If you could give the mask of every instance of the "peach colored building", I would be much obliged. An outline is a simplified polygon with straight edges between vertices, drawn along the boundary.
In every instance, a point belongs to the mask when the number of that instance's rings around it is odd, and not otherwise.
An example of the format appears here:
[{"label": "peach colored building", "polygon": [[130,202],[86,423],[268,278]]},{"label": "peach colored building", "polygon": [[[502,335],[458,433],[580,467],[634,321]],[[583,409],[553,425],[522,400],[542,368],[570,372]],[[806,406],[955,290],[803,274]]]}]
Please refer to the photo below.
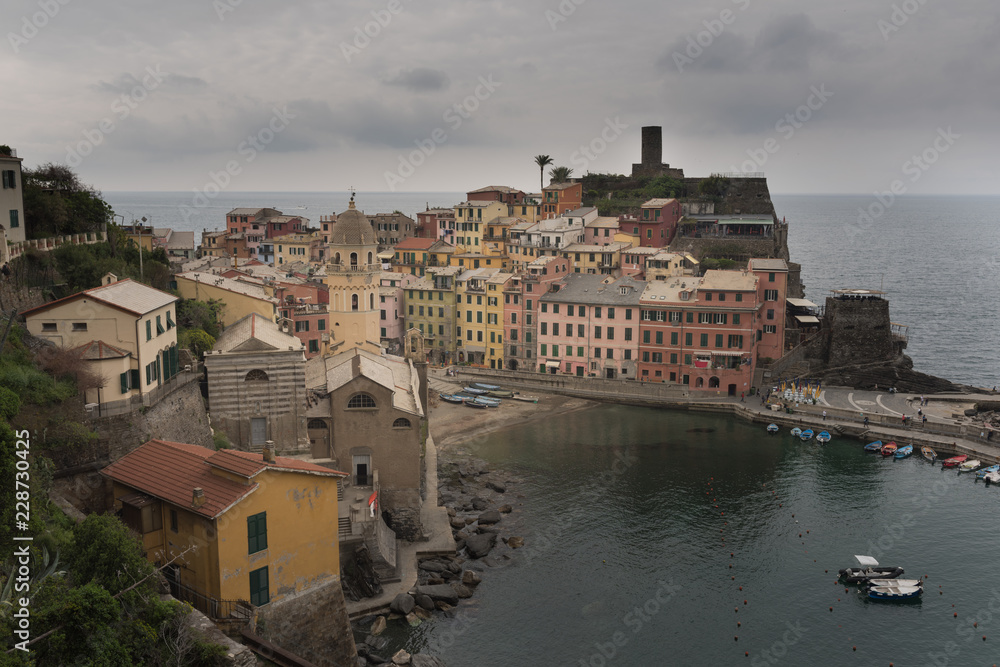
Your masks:
[{"label": "peach colored building", "polygon": [[639,329],[639,303],[647,283],[629,277],[615,278],[608,276],[570,273],[562,281],[556,282],[540,300],[537,365],[540,372],[559,373],[607,378],[636,378],[636,357]]},{"label": "peach colored building", "polygon": [[547,293],[552,283],[565,277],[570,271],[569,261],[562,257],[545,256],[537,258],[527,264],[522,272],[514,275],[504,288],[504,305],[505,365],[508,370],[530,370],[537,366],[538,318],[540,298]]},{"label": "peach colored building", "polygon": [[759,359],[778,359],[784,354],[785,322],[785,312],[787,293],[788,266],[784,259],[750,259],[749,268],[758,278],[758,301],[762,304],[759,322],[758,347],[757,355]]}]

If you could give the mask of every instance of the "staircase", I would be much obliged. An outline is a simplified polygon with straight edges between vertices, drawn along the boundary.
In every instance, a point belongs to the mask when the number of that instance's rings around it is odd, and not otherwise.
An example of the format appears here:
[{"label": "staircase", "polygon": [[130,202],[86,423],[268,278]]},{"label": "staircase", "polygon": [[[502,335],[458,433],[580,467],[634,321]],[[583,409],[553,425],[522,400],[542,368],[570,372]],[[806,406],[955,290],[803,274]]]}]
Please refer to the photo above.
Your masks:
[{"label": "staircase", "polygon": [[346,536],[351,535],[351,524],[349,516],[343,516],[338,518],[338,534],[342,539]]}]

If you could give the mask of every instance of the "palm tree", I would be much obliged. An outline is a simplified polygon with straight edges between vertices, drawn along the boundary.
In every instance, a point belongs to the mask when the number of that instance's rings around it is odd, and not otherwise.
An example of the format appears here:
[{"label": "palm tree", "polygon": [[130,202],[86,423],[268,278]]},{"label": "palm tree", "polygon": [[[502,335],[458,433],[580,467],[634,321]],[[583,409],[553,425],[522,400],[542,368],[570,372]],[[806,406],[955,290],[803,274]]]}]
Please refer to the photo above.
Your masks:
[{"label": "palm tree", "polygon": [[572,169],[564,166],[554,168],[550,171],[551,183],[563,183],[569,180],[573,171]]},{"label": "palm tree", "polygon": [[540,172],[540,187],[543,188],[545,183],[543,181],[544,177],[544,168],[549,165],[554,163],[551,157],[547,155],[539,155],[534,158],[535,163],[539,166]]}]

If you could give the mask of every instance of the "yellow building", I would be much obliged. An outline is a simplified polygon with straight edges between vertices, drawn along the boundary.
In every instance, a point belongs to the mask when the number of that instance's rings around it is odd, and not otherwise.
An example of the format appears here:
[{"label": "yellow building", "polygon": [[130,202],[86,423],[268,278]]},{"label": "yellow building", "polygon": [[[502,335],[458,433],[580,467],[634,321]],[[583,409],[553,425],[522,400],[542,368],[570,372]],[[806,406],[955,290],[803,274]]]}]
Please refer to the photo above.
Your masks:
[{"label": "yellow building", "polygon": [[275,250],[274,266],[280,266],[294,262],[321,262],[326,260],[325,242],[322,233],[318,231],[307,234],[303,233],[289,234],[277,237],[272,240]]},{"label": "yellow building", "polygon": [[253,312],[275,322],[279,304],[278,299],[274,297],[274,288],[267,284],[223,277],[215,274],[202,272],[188,272],[175,275],[177,289],[183,298],[204,301],[215,300],[221,302],[220,318],[222,326],[226,327],[242,319]]},{"label": "yellow building", "polygon": [[246,603],[256,608],[339,578],[338,500],[337,482],[347,474],[295,459],[274,456],[270,443],[261,454],[231,450],[216,451],[189,444],[151,440],[102,470],[102,474],[113,481],[114,504],[125,524],[140,534],[146,558],[157,565],[167,565],[164,571],[175,597],[189,602],[214,619],[251,612]]},{"label": "yellow building", "polygon": [[462,272],[459,267],[435,267],[428,269],[424,277],[409,285],[403,290],[405,307],[404,329],[418,329],[423,335],[430,362],[436,363],[451,363],[455,357],[456,347],[456,277]]},{"label": "yellow building", "polygon": [[88,391],[85,400],[92,403],[106,403],[125,399],[148,392],[164,383],[179,372],[175,305],[177,297],[129,279],[119,281],[112,273],[102,277],[102,285],[23,312],[28,332],[63,349],[76,351],[104,381],[102,388]]},{"label": "yellow building", "polygon": [[488,235],[488,225],[493,222],[509,215],[508,205],[495,201],[467,201],[454,206],[456,227],[455,240],[455,246],[464,246],[467,252],[481,252],[484,237]]},{"label": "yellow building", "polygon": [[493,275],[485,281],[486,289],[486,325],[485,336],[486,352],[485,359],[491,368],[504,370],[504,306],[505,298],[504,291],[515,274],[501,272]]},{"label": "yellow building", "polygon": [[479,268],[465,271],[456,277],[457,292],[456,299],[456,339],[457,361],[486,366],[487,319],[486,281],[499,272],[499,269],[487,269]]},{"label": "yellow building", "polygon": [[561,255],[570,261],[574,273],[597,274],[609,275],[614,271],[622,267],[622,252],[632,246],[621,243],[612,243],[607,245],[572,244],[561,250]]},{"label": "yellow building", "polygon": [[352,194],[348,210],[339,215],[330,237],[329,260],[325,267],[325,283],[329,288],[330,334],[331,338],[329,353],[339,353],[354,348],[362,348],[377,354],[381,354],[380,331],[380,292],[382,265],[377,261],[378,243],[372,224],[362,211],[356,209]]}]

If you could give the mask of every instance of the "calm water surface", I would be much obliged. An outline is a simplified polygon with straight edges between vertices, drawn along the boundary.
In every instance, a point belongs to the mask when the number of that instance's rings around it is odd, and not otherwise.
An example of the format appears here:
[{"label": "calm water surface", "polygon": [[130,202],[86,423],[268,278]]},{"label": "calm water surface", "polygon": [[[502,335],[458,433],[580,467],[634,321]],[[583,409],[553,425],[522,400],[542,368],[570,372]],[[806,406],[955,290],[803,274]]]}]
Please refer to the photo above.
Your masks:
[{"label": "calm water surface", "polygon": [[[960,652],[951,665],[988,665],[1000,659],[1000,613],[993,618],[987,604],[1000,589],[995,557],[1000,541],[994,518],[999,490],[916,459],[893,461],[864,453],[857,441],[835,440],[825,447],[763,433],[761,428],[727,419],[617,406],[609,406],[513,428],[478,439],[468,449],[523,479],[506,498],[521,504],[506,521],[527,540],[508,565],[487,571],[460,624],[438,617],[408,634],[394,634],[394,646],[416,651],[434,646],[451,667],[481,665],[763,665],[774,659],[789,665],[924,665],[953,641]],[[929,575],[923,600],[908,604],[874,603],[833,583],[838,569],[853,564],[853,554],[873,554],[885,564],[905,566],[907,576]]]}]

